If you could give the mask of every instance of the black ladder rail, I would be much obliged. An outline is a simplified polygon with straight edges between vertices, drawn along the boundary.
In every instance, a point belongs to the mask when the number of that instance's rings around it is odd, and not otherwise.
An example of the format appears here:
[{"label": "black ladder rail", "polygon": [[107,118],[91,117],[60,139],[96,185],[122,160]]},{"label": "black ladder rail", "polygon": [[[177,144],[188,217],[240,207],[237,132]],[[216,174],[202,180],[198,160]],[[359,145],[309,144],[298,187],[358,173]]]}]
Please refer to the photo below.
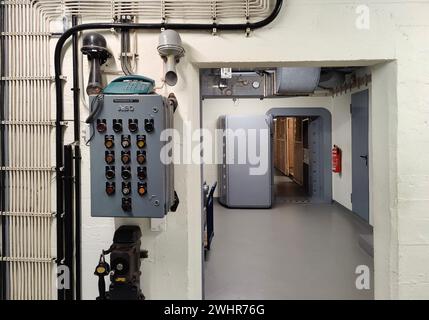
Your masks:
[{"label": "black ladder rail", "polygon": [[73,149],[72,145],[66,145],[64,148],[64,173],[63,177],[64,181],[64,242],[64,264],[68,269],[69,279],[66,279],[69,287],[64,288],[64,300],[74,300],[74,263],[73,259],[74,253],[73,221],[73,186],[74,182],[73,169]]},{"label": "black ladder rail", "polygon": [[82,249],[81,248],[81,179],[80,181],[81,173],[81,153],[80,146],[76,145],[74,148],[74,176],[75,178],[74,183],[75,211],[74,209],[75,215],[75,282],[76,286],[75,293],[75,300],[81,300],[82,277],[81,274],[82,267],[81,256]]}]

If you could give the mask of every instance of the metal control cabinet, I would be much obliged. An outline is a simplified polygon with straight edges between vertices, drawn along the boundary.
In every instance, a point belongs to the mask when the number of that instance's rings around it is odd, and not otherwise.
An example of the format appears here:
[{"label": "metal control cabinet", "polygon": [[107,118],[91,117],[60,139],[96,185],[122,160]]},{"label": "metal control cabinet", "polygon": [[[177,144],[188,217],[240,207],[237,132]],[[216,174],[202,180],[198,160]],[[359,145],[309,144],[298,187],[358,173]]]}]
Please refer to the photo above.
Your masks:
[{"label": "metal control cabinet", "polygon": [[[99,101],[102,105],[92,124],[93,137],[90,143],[91,171],[91,215],[95,217],[140,217],[161,218],[168,212],[174,198],[173,164],[164,164],[161,160],[161,151],[168,141],[161,141],[161,134],[164,129],[172,128],[173,114],[172,108],[162,96],[155,94],[138,94],[126,95],[104,94],[103,99]],[[97,103],[92,103],[96,96],[91,96],[90,101],[92,106]]]}]

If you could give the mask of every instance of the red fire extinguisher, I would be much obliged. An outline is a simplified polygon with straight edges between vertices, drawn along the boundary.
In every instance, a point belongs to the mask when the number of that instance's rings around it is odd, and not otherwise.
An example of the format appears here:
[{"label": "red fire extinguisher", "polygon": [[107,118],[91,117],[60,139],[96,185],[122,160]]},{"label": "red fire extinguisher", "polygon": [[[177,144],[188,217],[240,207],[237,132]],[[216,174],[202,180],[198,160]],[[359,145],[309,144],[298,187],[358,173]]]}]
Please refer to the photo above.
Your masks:
[{"label": "red fire extinguisher", "polygon": [[341,173],[342,168],[341,167],[341,149],[337,146],[335,144],[332,150],[332,171],[335,173]]}]

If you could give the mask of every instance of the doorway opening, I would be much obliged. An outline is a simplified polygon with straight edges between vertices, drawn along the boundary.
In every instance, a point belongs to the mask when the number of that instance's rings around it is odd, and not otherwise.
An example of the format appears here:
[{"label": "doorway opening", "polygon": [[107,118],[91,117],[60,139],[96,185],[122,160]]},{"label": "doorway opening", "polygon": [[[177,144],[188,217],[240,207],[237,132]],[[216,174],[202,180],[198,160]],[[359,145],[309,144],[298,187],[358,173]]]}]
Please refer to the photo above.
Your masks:
[{"label": "doorway opening", "polygon": [[[273,184],[275,200],[277,202],[309,203],[312,193],[312,183],[310,180],[310,169],[311,163],[310,156],[309,133],[309,123],[318,117],[277,117],[273,119],[274,124],[273,137],[273,147],[274,157]],[[319,159],[314,159],[315,162]]]},{"label": "doorway opening", "polygon": [[[203,210],[204,216],[213,212],[213,219],[203,218],[206,222],[203,237],[210,247],[203,266],[205,297],[209,299],[276,299],[280,298],[341,299],[373,299],[373,290],[360,291],[355,288],[355,271],[357,266],[364,265],[373,271],[373,259],[371,250],[372,226],[357,217],[349,203],[351,188],[351,119],[350,106],[351,94],[366,88],[356,88],[334,95],[326,88],[334,84],[325,83],[312,93],[287,96],[275,92],[276,84],[271,81],[273,69],[232,69],[231,78],[223,77],[221,69],[201,69],[201,126],[209,133],[226,129],[255,129],[257,133],[264,124],[252,127],[254,119],[272,119],[271,134],[264,140],[257,139],[256,157],[268,157],[272,170],[256,183],[250,183],[249,169],[255,163],[233,164],[205,163],[202,167],[203,181],[207,182],[206,190],[217,183],[217,188],[210,199],[203,202],[213,204],[212,208]],[[333,142],[344,150],[345,160],[343,174],[332,173],[332,154]],[[274,197],[272,206],[262,206],[258,196],[248,196],[260,190],[271,190]],[[234,143],[223,136],[214,154],[223,157]],[[333,72],[343,81],[342,73],[354,73],[356,68],[322,68],[321,74]],[[261,145],[271,145],[267,155],[259,152]],[[246,131],[241,135],[233,135],[236,142],[239,137],[249,138],[251,133]],[[240,205],[232,206],[230,199],[240,199]],[[234,147],[230,152],[235,155],[237,151]],[[238,121],[243,127],[235,128]],[[361,247],[366,238],[366,248]],[[222,201],[224,194],[228,201]]]},{"label": "doorway opening", "polygon": [[290,107],[270,109],[267,113],[273,117],[272,147],[273,151],[273,191],[275,203],[295,203],[299,204],[314,203],[332,203],[332,195],[331,148],[332,134],[332,117],[327,108],[321,107],[304,108]]}]

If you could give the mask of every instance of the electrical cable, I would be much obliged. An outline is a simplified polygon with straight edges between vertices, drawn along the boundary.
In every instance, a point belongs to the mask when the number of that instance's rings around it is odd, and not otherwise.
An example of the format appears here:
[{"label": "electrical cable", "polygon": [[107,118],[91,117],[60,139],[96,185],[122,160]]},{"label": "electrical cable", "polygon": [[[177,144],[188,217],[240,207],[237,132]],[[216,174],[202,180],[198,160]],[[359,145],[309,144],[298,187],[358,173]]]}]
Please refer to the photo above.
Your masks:
[{"label": "electrical cable", "polygon": [[133,73],[132,68],[129,63],[129,59],[128,55],[130,51],[130,46],[129,42],[130,38],[129,32],[128,30],[125,30],[121,31],[121,67],[125,75],[132,75]]},{"label": "electrical cable", "polygon": [[[94,120],[97,115],[101,110],[103,106],[104,95],[101,93],[100,93],[92,100],[90,108],[90,113],[88,117],[85,121],[85,123],[89,123],[87,124],[93,123]],[[94,107],[95,102],[97,103],[96,106],[95,110]]]},{"label": "electrical cable", "polygon": [[95,132],[94,124],[92,122],[89,127],[90,132],[91,131],[89,139],[84,143],[86,144],[84,145],[89,146],[92,139],[94,138]]},{"label": "electrical cable", "polygon": [[[104,98],[104,94],[99,94],[92,100],[90,108],[90,114],[86,120],[85,123],[90,124],[89,129],[91,131],[89,139],[86,141],[85,145],[88,146],[94,137],[95,133],[94,122],[95,118],[100,111],[101,111],[103,104],[102,102]],[[95,101],[97,103],[95,109],[94,108]]]}]

